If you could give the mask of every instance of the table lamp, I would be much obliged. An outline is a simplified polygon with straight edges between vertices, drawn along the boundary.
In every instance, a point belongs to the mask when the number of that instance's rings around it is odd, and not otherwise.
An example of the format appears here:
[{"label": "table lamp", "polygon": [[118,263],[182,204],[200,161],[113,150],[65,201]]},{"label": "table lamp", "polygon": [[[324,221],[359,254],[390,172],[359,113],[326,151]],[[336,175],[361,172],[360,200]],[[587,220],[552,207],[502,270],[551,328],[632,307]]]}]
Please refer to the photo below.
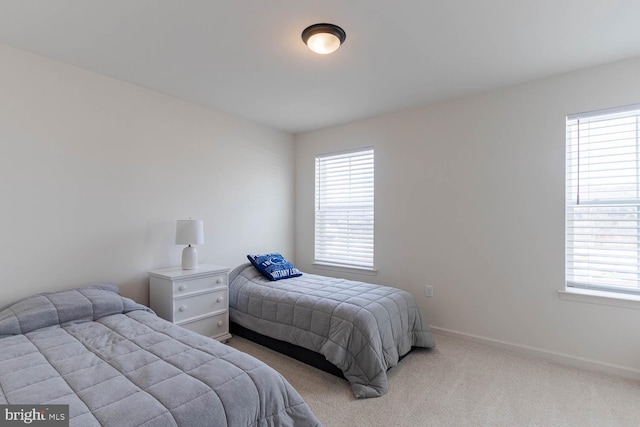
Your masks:
[{"label": "table lamp", "polygon": [[182,270],[190,270],[197,269],[198,264],[198,260],[196,248],[191,245],[204,244],[203,220],[187,220],[177,220],[176,235],[176,245],[188,245],[183,249],[182,256]]}]

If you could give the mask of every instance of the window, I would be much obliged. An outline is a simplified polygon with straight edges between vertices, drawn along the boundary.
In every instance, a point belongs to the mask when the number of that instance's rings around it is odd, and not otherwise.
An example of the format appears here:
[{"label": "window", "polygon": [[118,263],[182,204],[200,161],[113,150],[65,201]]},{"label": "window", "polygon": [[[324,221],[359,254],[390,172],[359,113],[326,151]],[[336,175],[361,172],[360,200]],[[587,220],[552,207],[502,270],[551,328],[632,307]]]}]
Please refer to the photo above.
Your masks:
[{"label": "window", "polygon": [[622,293],[640,294],[640,127],[640,105],[617,109],[567,116],[566,211],[566,286]]},{"label": "window", "polygon": [[367,269],[373,269],[374,265],[374,149],[369,149],[337,154],[325,155],[316,157],[315,172],[315,263]]}]

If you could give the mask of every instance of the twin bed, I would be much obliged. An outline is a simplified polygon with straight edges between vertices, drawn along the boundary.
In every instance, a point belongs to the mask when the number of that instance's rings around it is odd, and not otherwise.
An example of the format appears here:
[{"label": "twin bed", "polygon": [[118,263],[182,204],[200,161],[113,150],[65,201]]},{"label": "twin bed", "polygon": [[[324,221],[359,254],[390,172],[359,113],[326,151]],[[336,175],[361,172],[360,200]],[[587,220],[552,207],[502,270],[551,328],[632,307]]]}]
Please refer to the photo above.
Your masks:
[{"label": "twin bed", "polygon": [[[158,317],[148,308],[120,296],[115,286],[102,285],[36,295],[17,302],[0,310],[0,404],[68,404],[71,426],[113,425],[128,426],[313,426],[320,424],[296,390],[276,371],[254,358],[209,338],[188,331]],[[246,264],[231,272],[229,295],[231,321],[246,330],[303,348],[324,358],[348,379],[355,397],[373,397],[383,395],[388,389],[386,371],[415,346],[434,347],[434,339],[412,295],[398,289],[306,274],[277,281],[268,280],[252,265]]]},{"label": "twin bed", "polygon": [[0,310],[0,404],[39,405],[69,404],[70,426],[253,426],[314,426],[320,424],[301,397],[279,373],[256,359],[223,344],[174,325],[156,316],[150,309],[118,295],[116,287],[98,286],[32,296]]},{"label": "twin bed", "polygon": [[340,371],[350,383],[354,395],[358,398],[382,396],[388,391],[387,370],[397,364],[400,358],[414,347],[432,348],[436,345],[433,336],[412,295],[405,291],[396,288],[309,274],[299,275],[276,281],[270,280],[253,265],[243,264],[230,273],[229,290],[230,322],[241,327],[240,331],[246,330],[320,354]]}]

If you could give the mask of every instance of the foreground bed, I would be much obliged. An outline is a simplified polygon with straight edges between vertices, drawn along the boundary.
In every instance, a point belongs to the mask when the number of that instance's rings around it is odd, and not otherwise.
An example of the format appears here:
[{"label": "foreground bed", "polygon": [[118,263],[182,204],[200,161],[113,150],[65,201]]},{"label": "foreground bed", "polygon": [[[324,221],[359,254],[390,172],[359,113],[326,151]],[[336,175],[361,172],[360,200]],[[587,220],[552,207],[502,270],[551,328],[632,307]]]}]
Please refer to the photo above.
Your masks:
[{"label": "foreground bed", "polygon": [[216,341],[183,329],[157,317],[150,309],[118,295],[114,286],[97,286],[34,296],[6,307],[0,311],[0,404],[70,404],[70,425],[75,426],[293,426],[309,426],[320,425],[300,396],[279,373],[256,359]]},{"label": "foreground bed", "polygon": [[229,290],[230,320],[251,331],[319,353],[343,372],[344,376],[350,383],[355,397],[376,397],[386,393],[388,386],[386,371],[397,364],[401,356],[410,351],[413,346],[430,348],[436,346],[433,336],[414,299],[409,293],[395,288],[308,274],[276,281],[268,280],[251,264],[244,264],[231,271]]}]

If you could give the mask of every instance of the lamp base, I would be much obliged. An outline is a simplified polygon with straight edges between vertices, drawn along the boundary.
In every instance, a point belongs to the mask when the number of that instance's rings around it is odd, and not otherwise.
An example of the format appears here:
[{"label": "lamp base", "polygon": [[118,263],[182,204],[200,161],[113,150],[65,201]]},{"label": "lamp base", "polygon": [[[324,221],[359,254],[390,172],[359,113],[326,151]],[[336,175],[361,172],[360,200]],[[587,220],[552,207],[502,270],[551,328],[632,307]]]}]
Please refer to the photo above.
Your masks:
[{"label": "lamp base", "polygon": [[198,258],[196,248],[189,245],[183,249],[182,256],[182,270],[192,270],[197,269],[198,263]]}]

